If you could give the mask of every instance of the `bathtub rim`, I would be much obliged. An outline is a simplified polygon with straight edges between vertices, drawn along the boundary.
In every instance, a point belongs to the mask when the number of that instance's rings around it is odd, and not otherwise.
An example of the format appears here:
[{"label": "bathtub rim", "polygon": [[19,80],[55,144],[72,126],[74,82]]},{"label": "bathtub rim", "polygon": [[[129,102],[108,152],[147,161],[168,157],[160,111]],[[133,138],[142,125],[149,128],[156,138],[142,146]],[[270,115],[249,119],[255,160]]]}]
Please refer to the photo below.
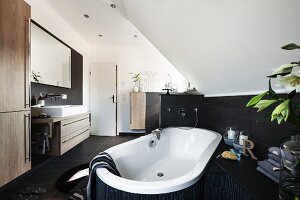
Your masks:
[{"label": "bathtub rim", "polygon": [[[170,180],[146,182],[147,181],[137,181],[119,177],[111,173],[105,168],[97,169],[96,171],[97,175],[103,182],[111,187],[124,191],[131,193],[142,194],[157,194],[168,193],[178,191],[186,188],[194,184],[199,181],[202,176],[207,165],[210,161],[220,142],[223,136],[219,133],[211,130],[199,128],[191,128],[192,129],[198,129],[214,133],[216,137],[204,151],[201,156],[201,162],[198,162],[193,169],[189,172],[179,177]],[[126,146],[154,136],[148,133],[148,135],[142,136],[138,138],[110,148],[104,152],[110,153],[118,146]],[[165,129],[174,128],[189,128],[191,127],[170,127]]]}]

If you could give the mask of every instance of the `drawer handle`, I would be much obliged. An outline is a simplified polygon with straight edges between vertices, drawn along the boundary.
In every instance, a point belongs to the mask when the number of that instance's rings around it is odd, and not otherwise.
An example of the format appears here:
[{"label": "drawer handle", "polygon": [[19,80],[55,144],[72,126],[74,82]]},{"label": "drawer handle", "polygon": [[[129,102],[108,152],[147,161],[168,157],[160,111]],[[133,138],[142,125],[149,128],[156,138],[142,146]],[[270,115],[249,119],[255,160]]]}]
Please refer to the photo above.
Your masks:
[{"label": "drawer handle", "polygon": [[71,140],[84,133],[90,129],[86,129],[85,131],[81,132],[78,134],[67,140],[65,140],[62,142],[63,144]]},{"label": "drawer handle", "polygon": [[83,118],[85,119],[80,119],[72,122],[63,124],[63,126],[66,126],[77,122],[82,121],[86,119],[89,119],[87,118]]}]

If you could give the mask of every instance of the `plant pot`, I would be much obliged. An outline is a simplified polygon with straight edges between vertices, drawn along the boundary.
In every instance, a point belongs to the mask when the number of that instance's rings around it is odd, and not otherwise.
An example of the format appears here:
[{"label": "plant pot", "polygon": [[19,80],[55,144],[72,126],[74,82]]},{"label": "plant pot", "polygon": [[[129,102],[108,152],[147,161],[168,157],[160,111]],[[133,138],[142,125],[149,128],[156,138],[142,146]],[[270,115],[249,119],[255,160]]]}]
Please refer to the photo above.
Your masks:
[{"label": "plant pot", "polygon": [[282,200],[295,200],[300,198],[300,135],[296,135],[291,137],[291,139],[285,142],[281,145],[281,157],[282,155],[281,161],[282,171],[281,169],[279,184],[279,199]]},{"label": "plant pot", "polygon": [[133,87],[132,90],[134,92],[139,92],[139,83],[137,82],[135,82]]}]

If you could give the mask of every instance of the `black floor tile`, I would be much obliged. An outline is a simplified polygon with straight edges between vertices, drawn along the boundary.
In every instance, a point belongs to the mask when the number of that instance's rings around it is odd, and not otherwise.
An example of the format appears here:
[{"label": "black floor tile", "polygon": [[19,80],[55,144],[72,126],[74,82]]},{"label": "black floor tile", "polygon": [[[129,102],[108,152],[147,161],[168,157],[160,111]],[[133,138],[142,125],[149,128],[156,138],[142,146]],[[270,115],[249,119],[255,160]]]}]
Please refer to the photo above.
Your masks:
[{"label": "black floor tile", "polygon": [[35,170],[37,171],[33,173],[27,176],[26,176],[19,181],[18,184],[27,185],[31,184],[35,184],[39,185],[46,184],[54,185],[58,177],[64,173],[66,171],[64,170],[44,170],[40,169],[42,170]]},{"label": "black floor tile", "polygon": [[88,161],[77,161],[61,160],[53,160],[44,165],[40,168],[40,170],[55,171],[65,171],[70,169],[76,166],[86,163]]},{"label": "black floor tile", "polygon": [[109,137],[91,136],[86,140],[81,143],[61,156],[59,156],[43,164],[32,170],[32,171],[6,187],[4,189],[0,188],[0,199],[7,200],[11,198],[12,196],[17,194],[23,189],[30,186],[35,186],[44,187],[48,190],[45,194],[41,195],[39,199],[44,200],[59,200],[68,199],[68,195],[61,192],[56,188],[55,183],[58,177],[62,174],[69,169],[88,162],[96,155],[100,152],[105,150],[111,147],[131,140],[137,138],[136,136],[123,136]]}]

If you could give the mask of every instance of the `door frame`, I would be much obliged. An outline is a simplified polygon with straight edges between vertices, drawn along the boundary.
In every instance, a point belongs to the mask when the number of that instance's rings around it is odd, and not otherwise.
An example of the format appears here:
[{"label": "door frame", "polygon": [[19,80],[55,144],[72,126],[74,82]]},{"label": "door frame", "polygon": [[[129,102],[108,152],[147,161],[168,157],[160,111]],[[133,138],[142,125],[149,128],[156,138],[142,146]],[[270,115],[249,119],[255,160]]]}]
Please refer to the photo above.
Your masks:
[{"label": "door frame", "polygon": [[[91,67],[93,64],[110,64],[115,66],[115,110],[116,114],[115,119],[115,136],[118,136],[118,129],[119,125],[118,124],[119,122],[118,117],[119,119],[118,110],[118,106],[119,106],[118,102],[119,86],[118,81],[119,83],[119,65],[115,63],[104,63],[99,62],[95,63],[91,63],[89,69],[89,110],[91,106],[91,76],[92,72]],[[91,117],[93,117],[92,113],[91,112]]]},{"label": "door frame", "polygon": [[118,88],[118,66],[119,65],[115,64],[115,96],[116,94],[115,103],[115,108],[116,112],[115,119],[115,131],[116,129],[115,136],[119,135],[118,134],[118,104],[119,106],[118,101],[118,91],[119,93]]}]

